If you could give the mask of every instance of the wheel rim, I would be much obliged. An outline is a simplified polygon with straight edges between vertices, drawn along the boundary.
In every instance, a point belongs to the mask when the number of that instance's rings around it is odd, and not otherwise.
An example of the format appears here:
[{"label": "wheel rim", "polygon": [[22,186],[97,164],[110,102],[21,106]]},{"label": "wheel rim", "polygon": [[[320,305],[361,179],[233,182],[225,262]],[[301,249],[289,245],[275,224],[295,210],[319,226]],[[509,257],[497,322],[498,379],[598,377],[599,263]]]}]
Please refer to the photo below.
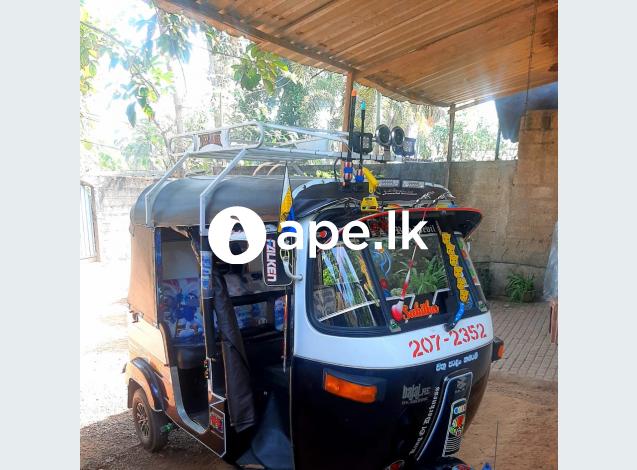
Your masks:
[{"label": "wheel rim", "polygon": [[149,419],[146,408],[142,403],[138,403],[136,407],[136,419],[139,426],[140,432],[145,439],[149,438],[150,434],[150,430]]}]

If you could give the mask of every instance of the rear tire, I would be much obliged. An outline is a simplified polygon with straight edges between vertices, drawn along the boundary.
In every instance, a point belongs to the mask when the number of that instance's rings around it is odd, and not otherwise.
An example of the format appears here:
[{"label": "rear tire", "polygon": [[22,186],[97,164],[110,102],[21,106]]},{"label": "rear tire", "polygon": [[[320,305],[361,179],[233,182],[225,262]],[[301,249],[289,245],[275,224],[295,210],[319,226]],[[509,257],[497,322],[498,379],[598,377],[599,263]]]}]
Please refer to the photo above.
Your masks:
[{"label": "rear tire", "polygon": [[139,387],[134,393],[132,403],[132,414],[137,435],[143,447],[151,452],[155,452],[163,448],[167,444],[168,438],[167,433],[163,433],[161,429],[168,421],[165,415],[160,412],[153,411],[148,402],[145,392]]}]

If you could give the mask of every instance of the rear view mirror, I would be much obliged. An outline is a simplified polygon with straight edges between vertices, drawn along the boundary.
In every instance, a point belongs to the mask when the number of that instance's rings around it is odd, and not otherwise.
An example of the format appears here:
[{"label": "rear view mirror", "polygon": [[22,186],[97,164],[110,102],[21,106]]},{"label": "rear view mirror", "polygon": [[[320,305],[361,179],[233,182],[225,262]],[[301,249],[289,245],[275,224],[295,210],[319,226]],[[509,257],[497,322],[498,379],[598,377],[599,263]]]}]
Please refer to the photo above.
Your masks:
[{"label": "rear view mirror", "polygon": [[290,285],[295,277],[292,273],[291,260],[290,262],[289,252],[283,252],[278,245],[276,241],[277,233],[269,233],[266,237],[266,242],[262,254],[263,280],[266,285],[272,287],[278,287]]}]

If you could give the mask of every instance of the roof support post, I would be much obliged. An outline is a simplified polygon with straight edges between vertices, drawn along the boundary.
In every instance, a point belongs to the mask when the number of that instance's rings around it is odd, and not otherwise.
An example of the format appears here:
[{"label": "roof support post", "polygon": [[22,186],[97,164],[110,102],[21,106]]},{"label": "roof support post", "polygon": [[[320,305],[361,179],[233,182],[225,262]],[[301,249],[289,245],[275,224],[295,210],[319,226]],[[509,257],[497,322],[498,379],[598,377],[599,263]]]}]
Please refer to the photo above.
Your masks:
[{"label": "roof support post", "polygon": [[500,149],[501,139],[501,127],[499,122],[498,126],[497,137],[495,149],[495,160],[499,160]]},{"label": "roof support post", "polygon": [[447,162],[452,162],[453,146],[453,138],[455,122],[455,104],[451,104],[449,112],[449,132],[448,139],[447,158]]},{"label": "roof support post", "polygon": [[376,97],[375,95],[376,101],[375,100],[376,127],[380,126],[381,120],[381,106],[382,96],[379,90],[376,90]]},{"label": "roof support post", "polygon": [[449,186],[450,176],[450,171],[452,159],[453,151],[453,138],[455,123],[455,104],[452,104],[449,109],[449,116],[448,143],[446,165],[446,173],[445,186],[448,190]]},{"label": "roof support post", "polygon": [[351,103],[351,93],[353,89],[354,81],[354,76],[353,72],[348,72],[346,76],[346,81],[344,93],[343,108],[343,117],[342,130],[346,132],[349,130],[350,111]]}]

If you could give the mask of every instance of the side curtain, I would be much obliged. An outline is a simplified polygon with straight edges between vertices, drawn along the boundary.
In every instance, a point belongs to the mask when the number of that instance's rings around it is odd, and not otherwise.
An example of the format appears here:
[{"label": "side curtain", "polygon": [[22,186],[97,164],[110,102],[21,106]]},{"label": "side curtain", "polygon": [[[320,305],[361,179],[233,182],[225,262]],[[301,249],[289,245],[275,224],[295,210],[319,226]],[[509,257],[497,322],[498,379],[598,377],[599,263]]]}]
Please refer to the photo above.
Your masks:
[{"label": "side curtain", "polygon": [[231,424],[239,433],[255,424],[256,420],[254,401],[252,391],[248,361],[233,305],[228,294],[226,282],[223,277],[218,271],[213,269],[214,287],[214,305],[224,364],[228,412]]}]

